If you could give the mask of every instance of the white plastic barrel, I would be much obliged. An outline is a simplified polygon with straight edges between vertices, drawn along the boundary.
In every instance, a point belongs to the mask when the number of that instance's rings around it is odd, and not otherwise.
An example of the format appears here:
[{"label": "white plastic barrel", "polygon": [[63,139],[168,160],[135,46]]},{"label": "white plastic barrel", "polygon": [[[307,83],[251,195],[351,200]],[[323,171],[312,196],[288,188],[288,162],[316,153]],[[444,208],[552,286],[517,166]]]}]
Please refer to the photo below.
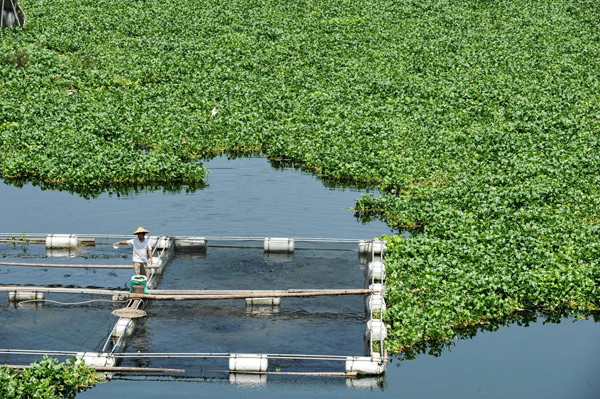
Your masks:
[{"label": "white plastic barrel", "polygon": [[134,323],[132,319],[128,318],[119,318],[113,329],[112,334],[113,338],[118,338],[122,336],[129,336],[133,333],[134,327]]},{"label": "white plastic barrel", "polygon": [[112,355],[95,352],[79,352],[75,355],[78,360],[77,364],[82,360],[84,361],[86,366],[95,367],[114,367],[116,363],[116,360]]},{"label": "white plastic barrel", "polygon": [[[114,301],[115,302],[128,300],[128,294],[115,294],[113,295],[112,296],[112,301]],[[122,306],[122,304],[116,304],[114,305]]]},{"label": "white plastic barrel", "polygon": [[13,302],[17,302],[33,300],[45,300],[45,292],[29,291],[9,291],[9,301]]},{"label": "white plastic barrel", "polygon": [[387,248],[384,241],[380,240],[374,240],[370,241],[363,240],[359,241],[358,251],[359,253],[368,254],[374,253],[375,255],[379,255]]},{"label": "white plastic barrel", "polygon": [[266,355],[260,354],[231,354],[229,358],[229,370],[233,372],[242,372],[246,371],[257,372],[262,372],[267,371],[268,365],[268,359]]},{"label": "white plastic barrel", "polygon": [[281,297],[269,297],[265,298],[247,298],[245,299],[247,307],[248,306],[279,306],[281,303]]},{"label": "white plastic barrel", "polygon": [[347,357],[346,364],[346,372],[350,373],[355,372],[362,375],[379,375],[385,373],[385,366],[384,362],[381,358],[363,357]]},{"label": "white plastic barrel", "polygon": [[165,249],[169,248],[171,244],[171,240],[169,237],[165,237],[149,236],[148,239],[149,239],[149,243],[153,249],[156,245],[156,248],[161,249]]},{"label": "white plastic barrel", "polygon": [[294,252],[294,242],[293,238],[265,238],[264,243],[264,252]]},{"label": "white plastic barrel", "polygon": [[358,250],[359,254],[365,254],[369,253],[369,247],[370,241],[364,240],[360,240],[358,246]]},{"label": "white plastic barrel", "polygon": [[377,281],[381,282],[385,280],[385,264],[381,261],[372,261],[368,263],[367,271],[368,281]]},{"label": "white plastic barrel", "polygon": [[378,312],[382,313],[386,311],[386,305],[383,294],[378,293],[367,296],[366,300],[366,304],[367,312],[371,313]]},{"label": "white plastic barrel", "polygon": [[76,248],[78,244],[78,238],[76,235],[68,234],[51,234],[46,237],[46,248]]},{"label": "white plastic barrel", "polygon": [[205,237],[188,237],[184,238],[175,238],[175,247],[178,249],[186,250],[186,249],[190,250],[197,249],[204,249],[207,245],[207,241]]},{"label": "white plastic barrel", "polygon": [[163,259],[162,257],[153,257],[152,260],[152,264],[147,264],[146,268],[155,273],[156,274],[162,274],[163,270],[164,270]]},{"label": "white plastic barrel", "polygon": [[380,341],[384,340],[387,336],[387,329],[383,321],[378,319],[370,319],[367,323],[366,334],[374,341]]},{"label": "white plastic barrel", "polygon": [[375,284],[370,284],[368,287],[369,290],[378,291],[380,292],[384,292],[384,285],[381,283],[373,283]]},{"label": "white plastic barrel", "polygon": [[387,248],[384,243],[385,242],[380,240],[376,240],[372,242],[373,249],[372,250],[376,255],[380,254]]}]

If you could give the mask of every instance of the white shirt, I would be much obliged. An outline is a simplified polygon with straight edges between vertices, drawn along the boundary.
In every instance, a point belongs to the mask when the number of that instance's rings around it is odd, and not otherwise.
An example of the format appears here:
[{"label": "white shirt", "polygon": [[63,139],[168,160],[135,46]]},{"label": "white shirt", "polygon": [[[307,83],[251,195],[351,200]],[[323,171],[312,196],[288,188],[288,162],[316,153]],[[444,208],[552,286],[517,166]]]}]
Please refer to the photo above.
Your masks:
[{"label": "white shirt", "polygon": [[127,240],[127,243],[129,246],[133,246],[133,262],[146,263],[148,262],[148,255],[147,253],[150,248],[149,241],[147,237],[143,242],[139,240],[137,236],[133,239]]}]

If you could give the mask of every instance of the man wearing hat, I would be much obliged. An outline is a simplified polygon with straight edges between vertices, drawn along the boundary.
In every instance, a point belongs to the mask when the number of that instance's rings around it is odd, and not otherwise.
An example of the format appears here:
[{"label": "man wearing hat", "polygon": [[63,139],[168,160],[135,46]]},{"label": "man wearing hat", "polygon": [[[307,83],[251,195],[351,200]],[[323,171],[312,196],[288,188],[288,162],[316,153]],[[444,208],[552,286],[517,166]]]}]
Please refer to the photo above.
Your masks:
[{"label": "man wearing hat", "polygon": [[136,238],[113,243],[115,247],[122,244],[125,245],[133,246],[133,263],[134,273],[137,275],[144,275],[149,277],[149,271],[145,268],[148,263],[152,264],[152,255],[149,240],[145,239],[145,234],[149,233],[149,231],[140,226],[133,234]]}]

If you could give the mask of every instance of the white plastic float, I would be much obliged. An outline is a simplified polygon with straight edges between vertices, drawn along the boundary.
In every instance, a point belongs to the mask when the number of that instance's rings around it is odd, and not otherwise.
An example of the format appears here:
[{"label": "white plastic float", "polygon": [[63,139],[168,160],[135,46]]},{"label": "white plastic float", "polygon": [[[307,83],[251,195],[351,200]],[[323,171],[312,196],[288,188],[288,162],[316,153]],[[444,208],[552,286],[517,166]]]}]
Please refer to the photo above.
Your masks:
[{"label": "white plastic float", "polygon": [[294,252],[294,238],[264,238],[264,251],[268,253],[271,252]]},{"label": "white plastic float", "polygon": [[116,364],[116,359],[109,354],[94,352],[79,352],[75,355],[78,360],[78,364],[82,359],[85,363],[85,365],[92,367],[114,367]]},{"label": "white plastic float", "polygon": [[175,246],[177,249],[186,250],[205,249],[207,245],[207,241],[205,237],[184,237],[180,238],[175,238]]},{"label": "white plastic float", "polygon": [[153,236],[149,236],[148,239],[149,239],[149,243],[153,248],[155,247],[158,249],[166,249],[170,247],[172,243],[172,242],[171,238],[162,236],[161,237]]},{"label": "white plastic float", "polygon": [[366,332],[366,336],[369,337],[374,341],[384,341],[387,336],[387,329],[383,321],[378,319],[370,319],[367,323]]},{"label": "white plastic float", "polygon": [[260,354],[231,354],[229,358],[229,370],[232,372],[266,372],[268,367],[268,359],[266,355]]},{"label": "white plastic float", "polygon": [[383,282],[386,276],[385,271],[385,264],[381,261],[372,261],[368,263],[367,269],[368,281],[374,281]]},{"label": "white plastic float", "polygon": [[378,240],[369,241],[365,240],[359,241],[358,252],[362,254],[367,254],[374,253],[375,255],[379,255],[387,249],[384,241]]},{"label": "white plastic float", "polygon": [[45,243],[47,248],[76,248],[78,244],[78,238],[76,235],[68,234],[51,234],[46,237],[46,241]]},{"label": "white plastic float", "polygon": [[379,312],[382,313],[386,311],[386,305],[383,293],[377,293],[367,296],[365,301],[367,312],[371,314],[375,312]]},{"label": "white plastic float", "polygon": [[381,283],[379,283],[369,284],[368,289],[371,290],[381,292],[383,293],[384,291],[384,285]]},{"label": "white plastic float", "polygon": [[119,338],[123,336],[129,336],[133,333],[134,327],[134,321],[129,318],[119,318],[112,331],[112,338]]},{"label": "white plastic float", "polygon": [[376,356],[372,357],[347,357],[346,364],[346,373],[356,373],[362,375],[379,375],[384,373],[386,368],[386,364],[380,357]]},{"label": "white plastic float", "polygon": [[9,291],[8,298],[10,302],[18,302],[34,300],[41,301],[45,300],[45,293],[36,291]]},{"label": "white plastic float", "polygon": [[279,297],[268,297],[266,298],[247,298],[245,299],[247,307],[248,306],[279,306],[281,303],[281,298]]}]

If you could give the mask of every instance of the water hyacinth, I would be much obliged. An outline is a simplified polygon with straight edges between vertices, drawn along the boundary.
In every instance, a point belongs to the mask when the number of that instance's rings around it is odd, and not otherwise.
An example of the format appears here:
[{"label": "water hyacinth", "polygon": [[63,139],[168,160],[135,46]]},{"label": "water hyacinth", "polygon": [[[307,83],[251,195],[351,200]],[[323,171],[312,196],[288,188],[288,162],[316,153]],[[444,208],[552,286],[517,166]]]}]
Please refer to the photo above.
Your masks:
[{"label": "water hyacinth", "polygon": [[598,236],[600,193],[600,105],[597,100],[600,50],[599,8],[591,1],[515,0],[495,2],[381,1],[348,2],[341,0],[234,2],[150,0],[143,3],[114,3],[112,8],[97,2],[28,3],[29,28],[3,30],[0,53],[0,174],[4,179],[33,180],[79,192],[112,184],[201,182],[207,175],[199,160],[223,152],[261,153],[273,159],[291,161],[326,178],[379,184],[384,195],[359,199],[356,208],[362,218],[380,217],[399,230],[412,232],[411,238],[390,237],[387,323],[391,326],[388,347],[400,351],[427,341],[444,341],[466,328],[506,317],[522,309],[573,309],[584,312],[598,308],[600,276]]}]

